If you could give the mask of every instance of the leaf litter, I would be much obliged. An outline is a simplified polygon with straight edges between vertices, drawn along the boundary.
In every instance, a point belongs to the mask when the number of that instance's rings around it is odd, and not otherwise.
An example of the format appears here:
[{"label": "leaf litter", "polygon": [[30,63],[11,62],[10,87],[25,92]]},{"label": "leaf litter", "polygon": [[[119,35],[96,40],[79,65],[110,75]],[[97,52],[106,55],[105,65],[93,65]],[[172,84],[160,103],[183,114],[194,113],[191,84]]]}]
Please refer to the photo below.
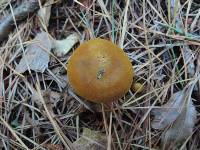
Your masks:
[{"label": "leaf litter", "polygon": [[162,130],[167,127],[168,127],[168,129],[162,133],[161,140],[162,138],[162,143],[165,144],[170,142],[174,142],[174,143],[182,141],[192,135],[193,129],[196,122],[197,116],[197,112],[192,100],[191,95],[195,84],[198,80],[196,82],[192,82],[192,86],[190,83],[182,90],[174,93],[168,101],[168,102],[159,108],[156,108],[152,110],[152,114],[154,115],[154,118],[152,122],[152,128]]},{"label": "leaf litter", "polygon": [[69,37],[68,35],[66,39],[60,40],[53,40],[54,50],[54,54],[59,57],[62,57],[66,55],[71,49],[80,39],[81,38],[77,35],[79,34],[73,33],[69,35]]},{"label": "leaf litter", "polygon": [[46,2],[43,7],[39,9],[38,13],[37,13],[40,20],[41,25],[39,26],[42,27],[46,30],[47,30],[47,28],[49,25],[49,21],[51,13],[51,9],[52,5],[51,5],[54,1],[55,0],[50,0]]},{"label": "leaf litter", "polygon": [[[81,39],[85,41],[91,38],[96,37],[111,39],[117,43],[123,42],[126,45],[125,50],[133,64],[133,68],[138,70],[135,73],[136,78],[141,78],[152,90],[140,95],[136,95],[130,91],[113,106],[113,123],[110,124],[111,134],[109,141],[113,149],[160,149],[160,145],[166,145],[170,142],[181,141],[186,143],[192,149],[199,149],[199,128],[198,124],[194,127],[195,120],[199,117],[196,110],[199,102],[192,99],[191,94],[195,83],[190,86],[190,83],[197,78],[195,74],[200,74],[196,67],[196,59],[198,64],[198,57],[196,57],[199,48],[197,40],[199,28],[198,23],[199,13],[196,1],[184,2],[175,0],[169,0],[162,4],[157,1],[130,1],[130,5],[123,1],[101,1],[83,0],[71,2],[54,1],[43,5],[43,0],[41,6],[37,5],[34,10],[41,8],[42,13],[30,17],[25,24],[24,17],[18,23],[18,17],[14,15],[17,20],[17,24],[20,31],[14,30],[13,34],[9,36],[9,43],[4,39],[4,44],[0,52],[3,62],[1,69],[1,85],[6,88],[0,89],[3,96],[1,113],[6,122],[10,120],[10,124],[16,126],[15,130],[9,130],[8,125],[3,122],[0,138],[2,147],[5,149],[13,146],[16,150],[23,146],[15,137],[24,138],[23,141],[31,149],[67,149],[68,137],[75,147],[90,149],[95,145],[105,149],[107,141],[96,138],[85,133],[85,128],[93,134],[98,135],[99,133],[105,138],[107,138],[102,131],[108,131],[106,124],[108,119],[108,115],[104,115],[105,120],[103,122],[97,115],[102,113],[102,109],[99,111],[91,112],[83,100],[76,95],[70,94],[70,87],[68,86],[66,72],[62,73],[59,71],[66,68],[64,66],[70,56],[70,52]],[[23,41],[27,43],[25,51],[19,49],[23,61],[25,55],[29,55],[21,68],[22,72],[29,70],[33,70],[37,72],[28,72],[24,77],[13,75],[9,69],[16,65],[19,60],[19,54],[14,61],[9,59],[15,49],[13,46],[21,44],[18,40],[18,35],[20,35]],[[166,104],[162,106],[153,109],[152,113],[157,120],[150,121],[152,116],[142,114],[143,109],[151,110],[158,101],[154,101],[154,97],[158,97],[166,100]],[[41,54],[38,49],[46,53],[47,60],[44,62],[37,57],[28,53],[28,46],[35,43],[33,53]],[[46,40],[40,40],[36,39],[39,31],[53,37],[49,37],[51,46],[45,47],[42,42]],[[22,36],[22,26],[28,31],[34,31],[35,37],[33,40],[26,42],[30,37],[29,33]],[[167,98],[170,92],[165,92],[164,96],[159,97],[160,92],[163,93],[163,88],[167,84],[172,87],[171,94],[171,98]],[[17,6],[21,3],[17,1],[10,2],[9,0],[5,5]],[[35,66],[31,68],[32,62],[40,61],[43,67]],[[189,20],[194,19],[192,28],[186,24],[187,16]],[[122,28],[126,32],[122,41],[119,42]],[[19,83],[17,83],[14,91],[12,87],[15,78],[19,79]],[[168,56],[165,62],[161,56],[164,50]],[[141,127],[137,125],[141,118],[145,120]],[[7,131],[17,136],[13,136],[8,140]],[[124,8],[127,8],[127,14],[128,18],[124,17]],[[39,27],[34,26],[35,17],[38,22]],[[165,12],[167,7],[171,12],[171,16]],[[120,107],[127,102],[127,98],[130,103],[125,107]],[[84,111],[79,111],[79,107],[85,107]],[[4,8],[3,13],[7,14],[7,8]],[[35,90],[36,84],[42,85]],[[190,11],[190,3],[193,2],[193,6]],[[127,27],[123,26],[123,21],[127,23]],[[149,46],[151,53],[147,56]],[[180,88],[177,83],[183,83]],[[148,65],[152,58],[152,62],[151,66]],[[58,37],[62,37],[62,40],[57,40]],[[176,54],[172,57],[171,52]],[[63,25],[67,27],[64,31]],[[135,56],[131,55],[134,53],[138,54]],[[135,61],[137,56],[139,62]],[[195,90],[199,92],[198,86]],[[69,7],[68,3],[73,3]],[[93,123],[96,118],[97,123]],[[10,68],[6,69],[9,64]],[[16,120],[11,118],[17,118],[17,123]],[[78,135],[83,131],[81,136]],[[63,97],[63,93],[67,94]],[[160,101],[158,104],[164,103]],[[178,145],[174,145],[172,149]]]},{"label": "leaf litter", "polygon": [[[48,67],[48,64],[50,60],[50,54],[52,49],[54,49],[54,54],[59,57],[61,57],[65,56],[80,39],[80,38],[77,33],[73,33],[68,36],[64,39],[60,40],[52,39],[54,38],[50,37],[48,33],[44,31],[39,32],[41,33],[37,33],[35,37],[26,48],[25,53],[19,63],[16,67],[16,71],[20,73],[23,73],[28,70],[34,70],[34,71],[43,73]],[[39,25],[42,29],[46,30],[49,25],[49,21],[51,13],[51,5],[54,1],[52,0],[45,2],[46,8],[45,6],[38,10],[38,17],[40,21]]]},{"label": "leaf litter", "polygon": [[[193,81],[191,81],[185,86],[183,90],[178,91],[172,94],[170,98],[167,102],[167,103],[163,105],[159,108],[154,108],[152,111],[154,118],[151,125],[153,129],[163,130],[165,129],[166,130],[162,132],[161,139],[162,145],[164,149],[166,148],[169,143],[173,143],[182,142],[192,135],[193,133],[193,129],[195,125],[197,117],[197,112],[191,97],[192,95],[193,90],[195,90],[199,78],[200,77],[195,75],[195,68],[194,59],[195,61],[194,55],[195,53],[191,51],[188,45],[183,45],[185,46],[181,46],[182,57],[184,61],[184,65],[186,68],[186,76],[187,78],[187,74],[190,78],[196,77]],[[169,11],[172,15],[174,20],[173,20],[175,24],[175,31],[179,31],[176,33],[183,34],[184,32],[184,26],[181,17],[180,9],[181,5],[178,1],[170,0],[167,2],[170,3],[170,11]],[[192,35],[193,34],[189,34],[185,33],[188,35]]]},{"label": "leaf litter", "polygon": [[195,58],[195,53],[192,51],[191,50],[189,47],[190,46],[185,45],[187,46],[183,46],[182,49],[183,60],[184,60],[187,70],[188,75],[190,78],[194,76],[195,72],[195,66],[194,62]]},{"label": "leaf litter", "polygon": [[49,38],[49,34],[43,31],[39,33],[36,36],[30,43],[27,47],[25,51],[25,53],[19,63],[16,67],[16,71],[20,73],[23,73],[28,70],[34,70],[34,71],[43,73],[48,67],[48,64],[50,60],[50,54],[52,49],[54,49],[54,52],[56,56],[62,57],[66,55],[79,40],[79,36],[75,33],[74,33],[70,35],[65,39],[61,40],[56,40],[50,37]]},{"label": "leaf litter", "polygon": [[105,150],[106,148],[106,143],[107,137],[106,139],[106,134],[104,134],[100,132],[92,130],[88,128],[84,128],[83,131],[83,132],[80,138],[79,138],[73,143],[76,149],[77,150]]},{"label": "leaf litter", "polygon": [[37,72],[41,72],[43,73],[48,67],[48,65],[50,58],[49,54],[52,47],[52,43],[47,33],[45,32],[40,32],[42,33],[38,33],[34,39],[30,43],[27,47],[23,56],[19,63],[16,67],[16,71],[20,73],[23,73],[28,70],[33,70]]}]

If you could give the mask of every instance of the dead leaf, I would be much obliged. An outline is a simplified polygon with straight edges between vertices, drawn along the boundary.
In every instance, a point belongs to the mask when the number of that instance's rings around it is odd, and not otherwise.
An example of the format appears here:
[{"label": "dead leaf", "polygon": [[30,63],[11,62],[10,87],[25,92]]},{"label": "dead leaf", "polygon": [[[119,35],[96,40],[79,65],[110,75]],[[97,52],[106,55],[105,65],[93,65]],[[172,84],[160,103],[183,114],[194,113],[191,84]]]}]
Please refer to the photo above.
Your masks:
[{"label": "dead leaf", "polygon": [[194,60],[195,56],[194,58],[194,52],[192,52],[190,48],[188,48],[190,47],[186,45],[182,47],[182,52],[181,50],[184,62],[187,67],[187,72],[190,78],[194,76],[195,72],[195,67],[194,62],[195,58]]},{"label": "dead leaf", "polygon": [[78,34],[74,33],[70,35],[65,39],[61,40],[54,40],[53,43],[54,47],[54,51],[55,55],[61,57],[67,54],[76,43],[80,40]]},{"label": "dead leaf", "polygon": [[73,143],[74,146],[76,150],[105,150],[106,148],[107,139],[105,134],[95,131],[91,130],[87,128],[84,128],[83,131],[82,136]]},{"label": "dead leaf", "polygon": [[39,96],[35,88],[26,80],[24,80],[24,84],[25,83],[27,88],[30,92],[31,96],[31,100],[38,105],[39,109],[42,110],[42,106],[43,108],[41,101],[39,100]]},{"label": "dead leaf", "polygon": [[55,0],[51,0],[47,1],[44,5],[44,8],[43,6],[40,10],[39,8],[38,14],[39,20],[40,18],[41,27],[45,29],[49,26],[49,21],[51,13],[51,6],[53,5],[51,5],[54,1]]},{"label": "dead leaf", "polygon": [[19,63],[16,67],[16,71],[20,73],[22,73],[29,69],[33,70],[37,72],[44,72],[47,67],[48,69],[48,64],[50,59],[49,57],[49,53],[52,47],[52,44],[50,39],[47,33],[45,32],[40,32],[42,33],[38,33],[34,39],[27,47],[25,51],[25,53]]},{"label": "dead leaf", "polygon": [[174,93],[167,103],[160,108],[157,108],[152,110],[152,114],[154,115],[154,120],[152,122],[152,127],[155,129],[163,129],[169,125],[173,122],[175,121],[175,120],[181,112],[180,111],[180,107],[183,101],[183,91],[179,91],[179,92]]},{"label": "dead leaf", "polygon": [[48,149],[46,150],[64,150],[62,146],[57,144],[45,144],[45,146],[44,147]]},{"label": "dead leaf", "polygon": [[192,101],[190,100],[189,106],[181,111],[181,113],[173,123],[171,127],[165,132],[162,135],[162,143],[167,143],[171,141],[175,142],[179,142],[187,138],[191,135],[193,131],[193,127],[194,127],[197,115],[197,113],[194,106]]},{"label": "dead leaf", "polygon": [[166,130],[166,131],[162,133],[162,137],[161,139],[164,146],[167,143],[172,142],[174,143],[179,142],[185,139],[191,135],[194,127],[197,115],[197,113],[193,104],[191,96],[192,91],[194,87],[186,86],[184,90],[174,93],[168,102],[159,109],[157,108],[152,110],[153,115],[155,116],[153,121],[152,122],[152,128],[157,129],[163,129],[168,126],[170,126],[170,128]]},{"label": "dead leaf", "polygon": [[[47,106],[49,107],[49,110],[51,110],[52,106],[56,106],[56,104],[60,101],[62,97],[61,98],[62,94],[60,93],[49,90],[41,90],[42,96],[43,96]],[[31,97],[32,101],[33,101],[38,104],[39,108],[40,107],[41,109],[42,105],[39,99],[39,96],[37,92],[33,87],[29,86],[28,88],[30,89],[32,93]]]},{"label": "dead leaf", "polygon": [[61,100],[61,93],[56,92],[54,91],[50,91],[50,100],[52,103],[56,102],[56,103]]}]

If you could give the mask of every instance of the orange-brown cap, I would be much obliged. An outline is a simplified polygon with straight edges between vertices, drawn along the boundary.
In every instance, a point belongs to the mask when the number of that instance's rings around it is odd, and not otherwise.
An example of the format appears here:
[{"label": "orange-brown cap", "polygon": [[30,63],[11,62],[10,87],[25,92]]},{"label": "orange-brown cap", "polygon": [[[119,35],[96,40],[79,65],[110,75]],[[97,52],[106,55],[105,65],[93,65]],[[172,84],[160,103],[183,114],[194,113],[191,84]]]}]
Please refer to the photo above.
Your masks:
[{"label": "orange-brown cap", "polygon": [[111,42],[103,39],[92,39],[82,44],[77,48],[68,61],[67,70],[69,81],[70,84],[77,94],[87,100],[95,102],[100,102],[107,103],[120,98],[126,94],[130,88],[132,83],[133,77],[133,72],[132,65],[128,58],[122,49],[121,50],[118,46]]}]

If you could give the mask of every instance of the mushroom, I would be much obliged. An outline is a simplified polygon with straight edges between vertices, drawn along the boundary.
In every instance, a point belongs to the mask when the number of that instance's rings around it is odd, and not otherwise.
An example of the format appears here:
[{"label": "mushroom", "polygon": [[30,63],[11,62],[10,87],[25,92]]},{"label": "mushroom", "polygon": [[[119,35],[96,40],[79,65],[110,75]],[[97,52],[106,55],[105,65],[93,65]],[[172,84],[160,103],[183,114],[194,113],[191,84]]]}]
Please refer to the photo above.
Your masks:
[{"label": "mushroom", "polygon": [[102,39],[96,38],[98,39],[92,39],[82,44],[77,48],[68,61],[67,70],[69,81],[70,84],[77,94],[87,100],[98,103],[109,103],[122,97],[127,93],[131,86],[133,79],[133,72],[132,65],[124,51],[116,45],[108,40]]},{"label": "mushroom", "polygon": [[134,82],[131,87],[131,90],[137,93],[142,93],[144,90],[144,85],[138,82]]}]

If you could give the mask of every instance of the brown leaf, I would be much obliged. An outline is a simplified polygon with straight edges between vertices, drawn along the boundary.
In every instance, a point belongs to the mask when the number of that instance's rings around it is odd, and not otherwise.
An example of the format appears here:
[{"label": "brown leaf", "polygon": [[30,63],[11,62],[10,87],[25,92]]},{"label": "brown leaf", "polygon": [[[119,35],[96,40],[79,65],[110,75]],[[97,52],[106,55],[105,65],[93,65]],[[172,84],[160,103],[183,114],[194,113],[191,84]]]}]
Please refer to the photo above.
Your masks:
[{"label": "brown leaf", "polygon": [[16,67],[16,71],[20,73],[22,73],[29,69],[33,70],[37,72],[44,72],[47,67],[48,69],[48,64],[50,59],[49,57],[49,53],[52,47],[51,41],[47,33],[45,32],[40,32],[42,33],[38,33],[34,39],[27,47],[25,51],[25,53],[19,63]]},{"label": "brown leaf", "polygon": [[153,121],[152,122],[152,127],[155,129],[163,129],[168,126],[170,126],[171,127],[164,132],[163,132],[161,137],[162,141],[162,145],[166,145],[170,143],[170,142],[174,143],[183,141],[191,135],[193,131],[193,127],[194,127],[197,115],[197,113],[192,101],[191,94],[194,88],[195,83],[199,80],[197,80],[192,82],[192,86],[190,83],[184,89],[184,90],[174,93],[168,102],[159,109],[157,108],[152,111],[154,115],[155,116]]},{"label": "brown leaf", "polygon": [[166,104],[158,108],[152,110],[152,114],[154,115],[154,120],[152,122],[152,127],[155,129],[163,129],[169,125],[173,122],[175,121],[175,120],[181,112],[180,111],[180,107],[182,103],[183,97],[183,91],[179,91],[179,92],[173,94]]},{"label": "brown leaf", "polygon": [[62,146],[57,144],[45,144],[45,148],[47,148],[47,150],[64,150]]},{"label": "brown leaf", "polygon": [[171,141],[174,142],[179,142],[187,138],[191,135],[193,131],[193,127],[194,127],[197,115],[197,113],[194,106],[192,101],[190,101],[188,108],[182,110],[181,113],[173,123],[171,127],[165,132],[162,135],[162,144],[167,143]]}]

